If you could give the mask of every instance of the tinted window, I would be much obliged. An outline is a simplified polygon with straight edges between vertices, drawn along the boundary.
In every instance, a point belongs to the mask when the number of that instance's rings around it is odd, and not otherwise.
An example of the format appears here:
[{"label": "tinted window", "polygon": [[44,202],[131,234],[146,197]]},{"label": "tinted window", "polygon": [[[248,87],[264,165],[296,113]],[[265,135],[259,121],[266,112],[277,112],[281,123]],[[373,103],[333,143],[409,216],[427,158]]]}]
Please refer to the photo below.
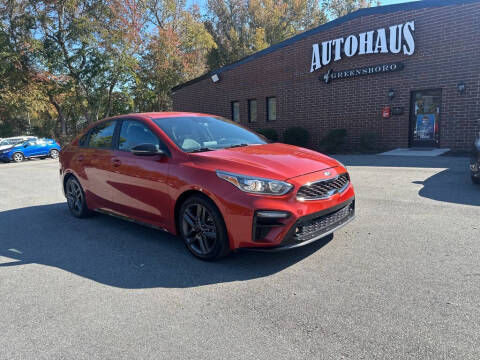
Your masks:
[{"label": "tinted window", "polygon": [[79,146],[83,146],[81,147],[87,146],[88,134],[88,133],[84,134],[79,140]]},{"label": "tinted window", "polygon": [[172,140],[176,145],[186,152],[212,150],[241,145],[266,144],[265,139],[229,120],[216,117],[166,117],[153,120]]},{"label": "tinted window", "polygon": [[89,147],[98,148],[103,148],[107,149],[112,147],[112,141],[115,128],[116,121],[108,121],[110,122],[105,122],[98,125],[91,130],[90,133]]},{"label": "tinted window", "polygon": [[118,145],[119,150],[128,151],[135,146],[141,144],[153,144],[160,148],[160,144],[159,140],[155,134],[145,125],[139,121],[129,120],[123,120]]},{"label": "tinted window", "polygon": [[257,100],[255,99],[251,99],[249,100],[248,101],[249,120],[251,122],[256,122],[257,120]]},{"label": "tinted window", "polygon": [[232,120],[236,122],[240,122],[240,105],[238,101],[234,101],[231,103],[232,109]]},{"label": "tinted window", "polygon": [[277,105],[276,98],[274,97],[268,97],[267,100],[267,121],[272,121],[276,120],[277,116]]}]

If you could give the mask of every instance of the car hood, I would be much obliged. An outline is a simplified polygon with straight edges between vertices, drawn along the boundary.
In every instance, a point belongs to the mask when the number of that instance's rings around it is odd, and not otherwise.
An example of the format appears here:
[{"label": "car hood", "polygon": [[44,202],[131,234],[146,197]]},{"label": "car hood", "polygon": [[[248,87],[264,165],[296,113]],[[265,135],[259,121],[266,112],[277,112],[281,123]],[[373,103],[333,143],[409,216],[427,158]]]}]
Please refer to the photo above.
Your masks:
[{"label": "car hood", "polygon": [[213,170],[221,170],[238,174],[270,178],[280,180],[285,180],[302,175],[338,166],[339,164],[336,160],[327,156],[311,150],[290,145],[276,143],[271,144],[255,145],[190,154],[192,160],[200,166],[206,168]]}]

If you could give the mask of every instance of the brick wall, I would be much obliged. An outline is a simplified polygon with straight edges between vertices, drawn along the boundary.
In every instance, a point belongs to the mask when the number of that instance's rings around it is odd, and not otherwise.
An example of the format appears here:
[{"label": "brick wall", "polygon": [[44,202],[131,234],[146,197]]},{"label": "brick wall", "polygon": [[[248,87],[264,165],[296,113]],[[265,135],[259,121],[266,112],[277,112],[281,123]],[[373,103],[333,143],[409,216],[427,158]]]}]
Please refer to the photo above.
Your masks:
[{"label": "brick wall", "polygon": [[[241,123],[255,129],[270,127],[277,129],[281,136],[286,128],[293,125],[300,125],[309,129],[312,136],[312,147],[318,147],[319,141],[331,128],[346,128],[348,132],[347,140],[349,150],[358,146],[360,135],[364,133],[374,133],[379,135],[382,148],[389,149],[408,146],[410,98],[411,91],[426,89],[442,89],[442,105],[440,119],[440,146],[460,151],[470,149],[478,126],[475,121],[480,118],[480,3],[466,4],[371,15],[357,18],[301,40],[220,74],[220,82],[214,83],[208,78],[179,89],[173,95],[174,110],[204,112],[231,118],[231,101],[240,100]],[[400,54],[384,54],[358,55],[335,62],[310,74],[312,44],[399,24],[415,20],[415,54],[411,56]],[[402,71],[336,80],[326,85],[318,78],[331,67],[336,71],[390,62],[403,62],[406,67]],[[268,96],[277,96],[277,121],[266,122],[266,100]],[[254,98],[258,101],[258,122],[249,124],[247,100]],[[404,114],[382,119],[382,107],[387,106],[404,106]],[[466,84],[466,92],[462,96],[458,93],[457,84],[462,81]],[[394,89],[396,95],[392,101],[388,98],[388,89]]]}]

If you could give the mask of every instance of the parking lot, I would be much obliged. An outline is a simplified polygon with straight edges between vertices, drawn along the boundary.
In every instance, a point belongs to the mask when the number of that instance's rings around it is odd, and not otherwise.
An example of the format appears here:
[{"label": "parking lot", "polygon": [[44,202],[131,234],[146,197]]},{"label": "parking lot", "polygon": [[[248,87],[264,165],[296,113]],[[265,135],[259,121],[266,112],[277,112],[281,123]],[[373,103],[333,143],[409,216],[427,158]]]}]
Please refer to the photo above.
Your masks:
[{"label": "parking lot", "polygon": [[241,252],[215,263],[204,263],[190,256],[181,241],[165,233],[104,215],[82,220],[70,217],[58,182],[58,161],[38,160],[17,164],[0,164],[0,359],[131,359],[136,358],[175,359],[406,359],[478,359],[480,354],[480,188],[470,183],[468,159],[455,157],[419,158],[376,156],[339,156],[339,160],[348,166],[357,194],[357,216],[354,222],[337,232],[331,241],[320,241],[300,249],[272,254]]}]

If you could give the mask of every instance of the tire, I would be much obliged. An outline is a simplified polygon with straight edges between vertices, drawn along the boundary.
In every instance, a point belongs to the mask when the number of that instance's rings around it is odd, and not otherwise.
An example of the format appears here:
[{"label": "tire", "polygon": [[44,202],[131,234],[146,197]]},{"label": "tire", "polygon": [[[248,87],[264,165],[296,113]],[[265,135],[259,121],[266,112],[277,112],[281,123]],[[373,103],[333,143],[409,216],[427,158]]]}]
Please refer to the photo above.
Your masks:
[{"label": "tire", "polygon": [[472,173],[471,178],[472,183],[479,185],[480,185],[480,178],[478,177],[473,176],[473,175]]},{"label": "tire", "polygon": [[195,257],[205,261],[210,261],[219,259],[230,253],[230,248],[226,228],[221,213],[211,200],[203,196],[197,195],[193,195],[185,200],[180,209],[177,221],[179,233],[187,248]]},{"label": "tire", "polygon": [[59,151],[55,149],[51,149],[53,150],[50,150],[49,155],[52,159],[58,159],[59,155]]},{"label": "tire", "polygon": [[71,176],[67,181],[65,188],[65,192],[67,200],[67,204],[71,214],[75,217],[80,218],[84,218],[90,216],[92,213],[92,211],[88,209],[85,198],[84,192],[79,182],[75,177]]},{"label": "tire", "polygon": [[25,159],[24,155],[20,152],[17,152],[12,155],[12,160],[17,163],[23,162]]}]

